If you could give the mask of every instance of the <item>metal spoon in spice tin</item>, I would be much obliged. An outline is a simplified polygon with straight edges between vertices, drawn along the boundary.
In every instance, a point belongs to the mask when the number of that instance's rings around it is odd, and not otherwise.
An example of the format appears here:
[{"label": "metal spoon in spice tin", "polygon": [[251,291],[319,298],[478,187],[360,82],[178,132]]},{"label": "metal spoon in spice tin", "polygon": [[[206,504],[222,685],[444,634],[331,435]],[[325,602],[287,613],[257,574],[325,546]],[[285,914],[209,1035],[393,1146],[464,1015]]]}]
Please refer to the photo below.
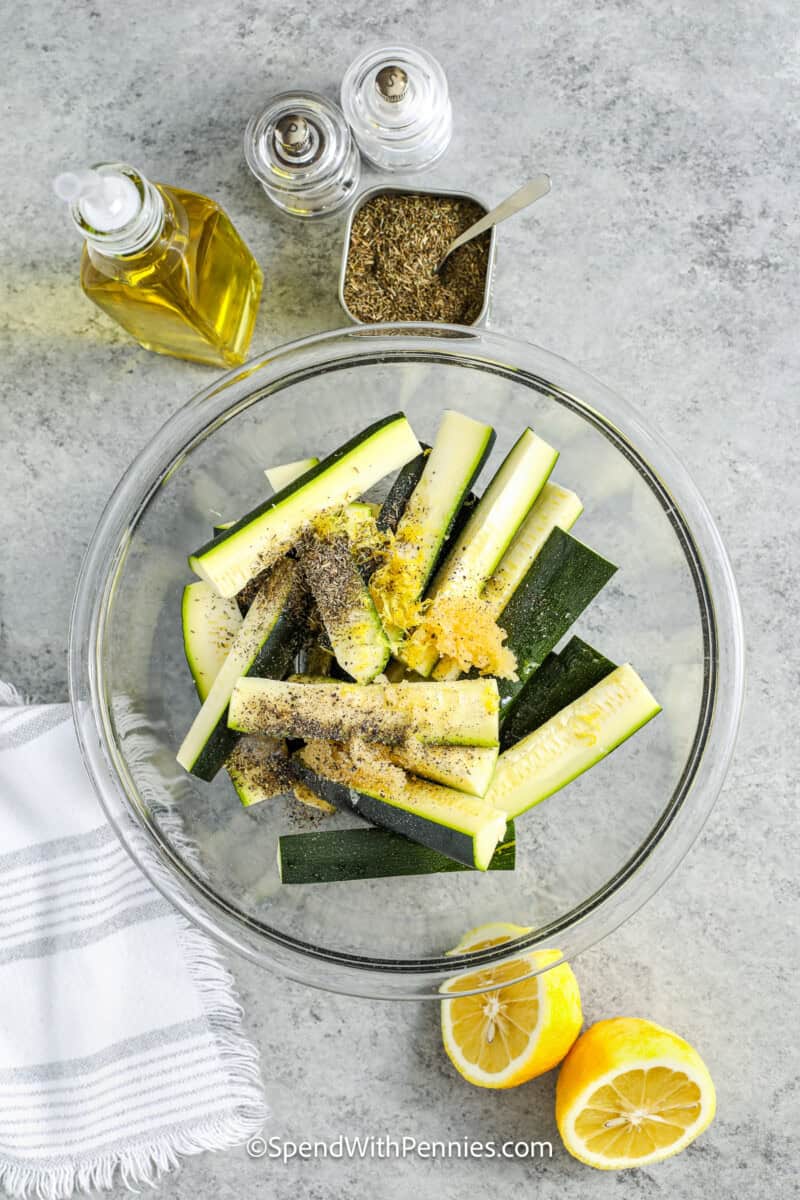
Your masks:
[{"label": "metal spoon in spice tin", "polygon": [[435,269],[435,274],[439,274],[449,256],[458,248],[503,221],[536,202],[551,190],[551,177],[543,172],[521,187],[471,226],[451,243]]}]

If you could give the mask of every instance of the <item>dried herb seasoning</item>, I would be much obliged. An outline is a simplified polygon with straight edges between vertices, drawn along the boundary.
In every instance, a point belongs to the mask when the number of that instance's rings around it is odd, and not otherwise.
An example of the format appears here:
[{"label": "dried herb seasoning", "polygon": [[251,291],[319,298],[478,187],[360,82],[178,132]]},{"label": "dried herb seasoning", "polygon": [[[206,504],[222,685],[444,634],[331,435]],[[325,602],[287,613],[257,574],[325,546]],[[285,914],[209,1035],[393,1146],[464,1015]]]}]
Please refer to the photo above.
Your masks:
[{"label": "dried herb seasoning", "polygon": [[343,291],[345,302],[355,317],[362,322],[401,321],[427,321],[470,325],[476,321],[483,306],[487,278],[491,233],[487,232],[453,252],[438,275],[435,270],[451,242],[484,215],[486,210],[473,200],[453,196],[386,192],[372,197],[356,212],[352,223]]}]

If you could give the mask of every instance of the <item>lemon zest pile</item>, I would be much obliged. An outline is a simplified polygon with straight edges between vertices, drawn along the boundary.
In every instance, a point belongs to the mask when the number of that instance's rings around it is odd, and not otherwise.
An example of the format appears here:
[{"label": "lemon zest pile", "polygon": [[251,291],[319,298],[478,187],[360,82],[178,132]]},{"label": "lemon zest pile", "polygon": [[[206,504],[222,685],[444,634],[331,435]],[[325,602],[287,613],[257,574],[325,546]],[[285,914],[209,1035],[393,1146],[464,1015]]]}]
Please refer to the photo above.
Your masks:
[{"label": "lemon zest pile", "polygon": [[483,675],[491,675],[506,679],[517,680],[516,659],[513,653],[505,644],[507,633],[497,625],[490,604],[476,597],[441,596],[433,601],[423,616],[421,627],[435,646],[440,657],[447,659],[464,674],[473,668]]},{"label": "lemon zest pile", "polygon": [[418,570],[424,553],[421,544],[423,529],[421,525],[407,521],[401,528],[401,536],[387,533],[381,562],[370,581],[370,591],[377,610],[384,624],[392,628],[396,636],[411,632],[419,623],[423,612],[418,593]]}]

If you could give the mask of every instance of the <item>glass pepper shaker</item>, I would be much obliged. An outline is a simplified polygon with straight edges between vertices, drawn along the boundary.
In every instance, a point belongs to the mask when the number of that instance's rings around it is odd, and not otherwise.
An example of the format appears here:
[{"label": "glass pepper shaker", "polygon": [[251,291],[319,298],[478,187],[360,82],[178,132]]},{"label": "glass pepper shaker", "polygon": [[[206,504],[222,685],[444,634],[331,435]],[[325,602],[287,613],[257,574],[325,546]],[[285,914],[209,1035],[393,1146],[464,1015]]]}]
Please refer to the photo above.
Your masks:
[{"label": "glass pepper shaker", "polygon": [[282,210],[294,216],[309,218],[324,216],[337,211],[353,197],[360,175],[360,162],[357,148],[343,114],[336,104],[322,96],[311,92],[287,92],[274,96],[263,110],[249,120],[244,137],[244,148],[247,165],[269,198]]},{"label": "glass pepper shaker", "polygon": [[443,155],[449,143],[452,130],[452,115],[446,78],[438,61],[424,49],[394,45],[371,50],[354,61],[345,74],[341,89],[342,107],[363,156],[378,168],[388,171],[415,171],[429,168]]}]

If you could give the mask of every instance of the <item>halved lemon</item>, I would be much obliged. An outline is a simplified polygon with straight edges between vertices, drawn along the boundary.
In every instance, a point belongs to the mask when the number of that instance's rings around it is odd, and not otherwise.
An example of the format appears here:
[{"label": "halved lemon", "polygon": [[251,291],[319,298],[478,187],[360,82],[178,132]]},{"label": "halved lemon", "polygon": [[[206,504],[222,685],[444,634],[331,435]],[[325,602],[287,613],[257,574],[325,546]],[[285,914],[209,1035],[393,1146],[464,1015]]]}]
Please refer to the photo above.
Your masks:
[{"label": "halved lemon", "polygon": [[683,1150],[710,1124],[716,1111],[715,1089],[707,1068],[698,1053],[680,1036],[645,1019],[615,1018],[595,1023],[577,1040],[561,1067],[556,1090],[556,1121],[566,1148],[573,1156],[592,1166],[606,1170],[638,1167],[657,1162]]},{"label": "halved lemon", "polygon": [[[563,1059],[578,1035],[583,1020],[577,979],[566,962],[518,983],[520,975],[562,958],[559,950],[530,952],[500,966],[491,966],[451,979],[441,989],[453,996],[442,1001],[442,1035],[445,1050],[459,1073],[474,1085],[490,1088],[511,1088],[548,1071]],[[506,923],[491,923],[467,933],[451,953],[455,955],[490,947],[529,932],[528,928]],[[481,988],[482,994],[458,996],[458,992]]]}]

